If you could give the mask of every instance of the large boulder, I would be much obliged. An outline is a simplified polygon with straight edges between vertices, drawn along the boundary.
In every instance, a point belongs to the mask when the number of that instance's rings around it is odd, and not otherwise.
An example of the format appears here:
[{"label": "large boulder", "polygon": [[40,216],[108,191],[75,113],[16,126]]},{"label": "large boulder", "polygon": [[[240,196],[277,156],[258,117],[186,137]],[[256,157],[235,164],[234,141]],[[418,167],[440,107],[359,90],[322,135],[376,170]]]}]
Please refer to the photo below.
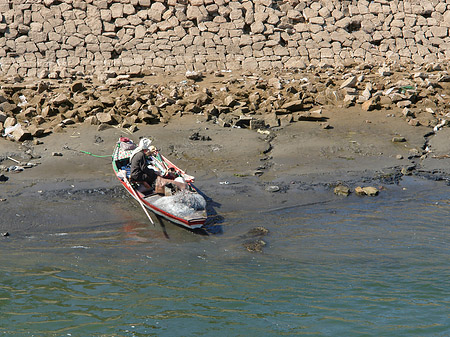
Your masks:
[{"label": "large boulder", "polygon": [[12,112],[12,113],[17,112],[19,108],[18,108],[16,104],[13,104],[7,101],[0,103],[0,111],[5,113]]},{"label": "large boulder", "polygon": [[45,135],[45,129],[36,125],[32,124],[27,128],[27,129],[29,133],[30,133],[32,137],[41,137]]},{"label": "large boulder", "polygon": [[101,123],[108,124],[115,124],[116,122],[112,115],[109,113],[106,112],[96,113],[97,120]]},{"label": "large boulder", "polygon": [[348,196],[350,194],[350,190],[347,186],[341,185],[339,185],[334,188],[334,194],[344,196]]},{"label": "large boulder", "polygon": [[60,94],[51,100],[51,102],[55,107],[64,106],[73,106],[73,104],[65,94]]},{"label": "large boulder", "polygon": [[159,122],[159,118],[150,112],[149,110],[143,109],[138,114],[139,119],[147,124],[156,124]]},{"label": "large boulder", "polygon": [[12,127],[12,126],[16,125],[17,121],[14,117],[7,117],[3,123],[4,128]]},{"label": "large boulder", "polygon": [[294,100],[296,101],[291,101],[286,103],[282,105],[281,109],[286,109],[292,112],[294,112],[302,110],[303,106],[303,100]]},{"label": "large boulder", "polygon": [[19,127],[15,129],[12,133],[12,136],[15,141],[22,142],[22,141],[31,139],[32,137],[31,133],[28,130],[24,129],[20,126]]}]

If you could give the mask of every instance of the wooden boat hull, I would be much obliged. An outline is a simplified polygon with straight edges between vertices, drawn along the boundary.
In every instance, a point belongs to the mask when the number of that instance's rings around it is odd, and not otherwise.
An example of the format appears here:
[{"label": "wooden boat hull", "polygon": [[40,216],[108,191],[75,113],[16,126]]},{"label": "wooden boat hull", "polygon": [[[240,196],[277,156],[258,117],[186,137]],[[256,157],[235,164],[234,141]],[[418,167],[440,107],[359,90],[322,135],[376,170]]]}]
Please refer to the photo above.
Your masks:
[{"label": "wooden boat hull", "polygon": [[[120,142],[118,142],[114,151],[113,156],[112,164],[114,172],[119,181],[122,185],[133,198],[155,214],[164,218],[176,224],[189,229],[197,229],[202,227],[205,223],[207,218],[205,210],[201,211],[196,211],[192,214],[184,217],[173,214],[162,209],[154,204],[158,199],[165,197],[157,194],[145,195],[129,184],[128,179],[124,179],[123,175],[127,173],[119,166],[127,162],[127,157],[122,154],[119,154],[120,148]],[[164,157],[160,156],[168,167],[174,167],[176,171],[184,175],[185,173]],[[191,192],[198,193],[192,183],[192,177],[186,175],[188,187]]]}]

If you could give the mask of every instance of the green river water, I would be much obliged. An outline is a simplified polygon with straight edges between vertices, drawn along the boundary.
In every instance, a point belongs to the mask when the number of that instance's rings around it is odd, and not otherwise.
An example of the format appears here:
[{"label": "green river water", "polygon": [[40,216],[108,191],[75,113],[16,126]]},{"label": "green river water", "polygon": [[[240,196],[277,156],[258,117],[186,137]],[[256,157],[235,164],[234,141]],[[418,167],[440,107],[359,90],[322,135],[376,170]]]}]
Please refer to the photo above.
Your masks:
[{"label": "green river water", "polygon": [[[417,180],[389,189],[376,198],[347,197],[315,207],[293,207],[270,212],[246,212],[230,209],[222,211],[221,233],[207,236],[195,234],[167,223],[153,227],[130,199],[110,199],[107,204],[97,197],[49,198],[13,215],[4,215],[3,221],[20,221],[35,216],[29,225],[0,240],[0,335],[11,336],[362,336],[450,336],[450,251],[449,247],[450,191],[445,183]],[[271,231],[264,239],[268,244],[262,253],[249,253],[242,246],[242,235],[250,228],[263,225]]]}]

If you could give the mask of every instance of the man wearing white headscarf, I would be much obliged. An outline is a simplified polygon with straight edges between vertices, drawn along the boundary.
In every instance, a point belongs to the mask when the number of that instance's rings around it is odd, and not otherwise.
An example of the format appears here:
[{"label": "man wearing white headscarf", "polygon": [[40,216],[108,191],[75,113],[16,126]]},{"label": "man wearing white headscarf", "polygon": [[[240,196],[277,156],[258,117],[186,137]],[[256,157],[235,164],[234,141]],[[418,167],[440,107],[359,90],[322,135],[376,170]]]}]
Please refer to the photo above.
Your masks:
[{"label": "man wearing white headscarf", "polygon": [[130,160],[131,164],[131,180],[137,182],[142,182],[148,189],[153,185],[158,175],[160,175],[159,172],[149,168],[148,167],[146,156],[150,154],[150,148],[155,148],[152,146],[150,146],[151,142],[148,138],[142,138],[139,143],[138,147],[132,152]]}]

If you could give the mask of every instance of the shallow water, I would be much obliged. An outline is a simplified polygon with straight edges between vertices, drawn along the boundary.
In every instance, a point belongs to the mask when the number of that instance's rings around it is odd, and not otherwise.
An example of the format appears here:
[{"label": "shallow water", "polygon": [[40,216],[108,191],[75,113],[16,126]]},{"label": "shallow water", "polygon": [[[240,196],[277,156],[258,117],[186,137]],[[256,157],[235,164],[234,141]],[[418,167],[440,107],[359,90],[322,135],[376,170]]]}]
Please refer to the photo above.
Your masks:
[{"label": "shallow water", "polygon": [[[148,225],[144,215],[129,199],[111,198],[106,204],[103,198],[86,195],[72,199],[47,196],[42,202],[35,202],[32,210],[18,216],[31,222],[27,228],[0,240],[0,331],[6,335],[92,336],[96,335],[119,336],[264,336],[303,335],[338,336],[449,336],[450,283],[449,234],[448,222],[450,211],[449,187],[444,183],[410,179],[399,186],[391,185],[376,198],[352,196],[345,198],[336,197],[327,203],[250,213],[233,209],[222,209],[225,220],[222,224],[223,235],[199,236],[165,222],[164,227]],[[262,254],[247,253],[242,246],[247,229],[262,225],[269,229],[271,233],[263,239],[269,243]]]}]

